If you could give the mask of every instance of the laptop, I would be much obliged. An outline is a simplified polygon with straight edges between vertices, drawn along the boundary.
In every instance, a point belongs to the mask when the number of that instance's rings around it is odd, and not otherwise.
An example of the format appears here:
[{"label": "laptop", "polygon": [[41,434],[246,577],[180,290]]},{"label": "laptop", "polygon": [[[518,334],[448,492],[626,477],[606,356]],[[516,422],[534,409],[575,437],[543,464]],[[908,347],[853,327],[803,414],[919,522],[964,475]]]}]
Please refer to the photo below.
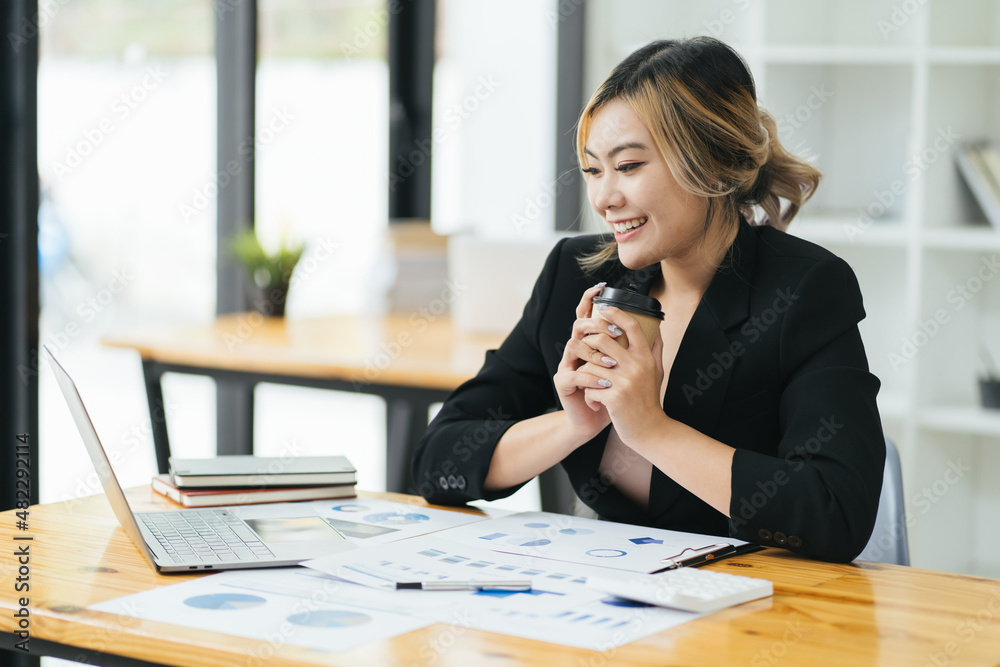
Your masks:
[{"label": "laptop", "polygon": [[158,572],[169,573],[289,566],[311,559],[356,548],[355,544],[347,539],[327,521],[305,504],[279,503],[210,508],[140,512],[132,511],[74,382],[48,347],[44,346],[60,388],[88,452],[112,509],[127,535]]}]

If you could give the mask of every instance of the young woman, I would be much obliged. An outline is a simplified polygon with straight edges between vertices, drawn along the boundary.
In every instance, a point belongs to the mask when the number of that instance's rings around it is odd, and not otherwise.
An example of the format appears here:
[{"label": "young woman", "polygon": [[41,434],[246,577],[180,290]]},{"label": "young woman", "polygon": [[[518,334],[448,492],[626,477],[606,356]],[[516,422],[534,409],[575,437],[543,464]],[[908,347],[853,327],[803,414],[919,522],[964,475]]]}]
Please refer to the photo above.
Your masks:
[{"label": "young woman", "polygon": [[[846,263],[822,248],[784,233],[786,226],[819,182],[819,172],[781,147],[773,117],[758,107],[753,79],[743,60],[724,43],[705,37],[682,41],[657,41],[638,50],[619,64],[586,105],[577,128],[577,149],[591,204],[610,232],[560,241],[548,258],[521,319],[499,349],[489,353],[480,374],[454,391],[416,448],[412,475],[420,493],[433,502],[451,504],[506,497],[540,472],[561,462],[581,500],[608,520],[733,537],[832,561],[851,561],[866,545],[875,521],[885,458],[884,439],[876,404],[879,381],[869,371],[857,324],[865,316],[857,280]],[[592,300],[604,285],[634,289],[658,299],[666,316],[651,347],[632,316],[613,307],[594,313]],[[764,220],[754,225],[755,206],[764,210]]]}]

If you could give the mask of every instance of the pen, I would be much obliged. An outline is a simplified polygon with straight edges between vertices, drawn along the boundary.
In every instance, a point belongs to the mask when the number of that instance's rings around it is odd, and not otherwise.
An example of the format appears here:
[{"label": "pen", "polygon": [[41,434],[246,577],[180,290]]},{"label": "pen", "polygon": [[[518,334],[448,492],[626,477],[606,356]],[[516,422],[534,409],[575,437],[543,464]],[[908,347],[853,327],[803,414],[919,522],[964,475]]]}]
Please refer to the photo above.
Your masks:
[{"label": "pen", "polygon": [[412,582],[397,582],[396,589],[436,590],[443,591],[466,590],[505,591],[519,591],[530,590],[531,582],[526,580],[522,581],[505,580],[505,581],[438,581]]},{"label": "pen", "polygon": [[719,543],[699,549],[687,548],[683,550],[675,556],[660,560],[667,565],[655,572],[661,572],[682,567],[696,566],[715,559],[731,555],[737,552],[737,547],[727,543]]},{"label": "pen", "polygon": [[[531,589],[531,579],[466,579],[442,576],[438,578],[408,579],[358,562],[339,566],[335,575],[353,582],[385,589],[437,590],[444,591],[465,590],[522,591]],[[431,574],[426,571],[420,574]]]}]

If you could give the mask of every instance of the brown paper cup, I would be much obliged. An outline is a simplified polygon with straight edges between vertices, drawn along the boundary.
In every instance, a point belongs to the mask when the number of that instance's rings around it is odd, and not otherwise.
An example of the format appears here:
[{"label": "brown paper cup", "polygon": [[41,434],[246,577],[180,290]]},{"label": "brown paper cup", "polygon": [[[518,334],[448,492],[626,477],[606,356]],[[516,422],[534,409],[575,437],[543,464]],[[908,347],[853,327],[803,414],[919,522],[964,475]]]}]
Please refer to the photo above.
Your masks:
[{"label": "brown paper cup", "polygon": [[[637,320],[641,327],[648,344],[651,348],[659,329],[662,320],[646,315],[626,311],[628,315]],[[627,349],[629,345],[627,334],[623,334],[615,339],[623,347]]]},{"label": "brown paper cup", "polygon": [[[602,303],[614,306],[626,312],[637,320],[650,347],[655,339],[663,318],[660,303],[654,298],[637,293],[633,290],[605,287],[594,299],[595,308]],[[628,348],[629,344],[627,335],[616,338],[623,347]],[[608,319],[602,315],[602,319]]]}]

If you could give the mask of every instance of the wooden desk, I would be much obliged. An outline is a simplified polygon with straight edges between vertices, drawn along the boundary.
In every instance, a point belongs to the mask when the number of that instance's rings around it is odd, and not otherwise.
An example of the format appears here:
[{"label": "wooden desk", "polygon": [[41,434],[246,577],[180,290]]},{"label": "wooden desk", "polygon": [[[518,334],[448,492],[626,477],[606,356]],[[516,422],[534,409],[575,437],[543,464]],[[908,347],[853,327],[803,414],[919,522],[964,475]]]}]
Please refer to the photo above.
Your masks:
[{"label": "wooden desk", "polygon": [[[863,665],[997,665],[1000,658],[1000,580],[982,579],[888,565],[834,565],[800,559],[784,551],[770,549],[709,565],[713,569],[772,580],[775,596],[728,609],[603,653],[440,624],[340,653],[324,653],[287,645],[274,648],[274,655],[261,663],[270,667],[320,665],[436,665],[562,665],[583,666],[668,664],[673,666],[764,665],[856,666]],[[267,643],[88,610],[93,603],[191,579],[191,575],[157,575],[133,546],[115,520],[103,496],[30,508],[30,644],[31,650],[96,664],[126,664],[114,656],[171,665],[225,667],[244,664],[247,654],[271,655]],[[12,589],[17,566],[10,555],[17,531],[13,511],[0,513],[0,539],[3,545],[0,628],[4,650],[13,647],[18,594]],[[128,491],[136,510],[163,507],[171,504],[145,487]],[[363,494],[425,506],[423,499],[392,494]]]},{"label": "wooden desk", "polygon": [[259,381],[380,395],[386,402],[387,454],[387,490],[407,491],[409,451],[427,427],[427,412],[433,403],[443,401],[453,389],[480,370],[486,350],[498,347],[504,337],[456,333],[447,317],[418,312],[410,315],[368,316],[341,316],[302,320],[262,317],[253,312],[224,316],[209,324],[149,327],[105,338],[105,345],[136,349],[141,357],[159,473],[166,473],[169,444],[160,378],[168,371],[212,376],[220,386],[232,386],[241,399],[227,410],[220,401],[218,453],[223,454],[252,454],[253,432],[253,388]]}]

